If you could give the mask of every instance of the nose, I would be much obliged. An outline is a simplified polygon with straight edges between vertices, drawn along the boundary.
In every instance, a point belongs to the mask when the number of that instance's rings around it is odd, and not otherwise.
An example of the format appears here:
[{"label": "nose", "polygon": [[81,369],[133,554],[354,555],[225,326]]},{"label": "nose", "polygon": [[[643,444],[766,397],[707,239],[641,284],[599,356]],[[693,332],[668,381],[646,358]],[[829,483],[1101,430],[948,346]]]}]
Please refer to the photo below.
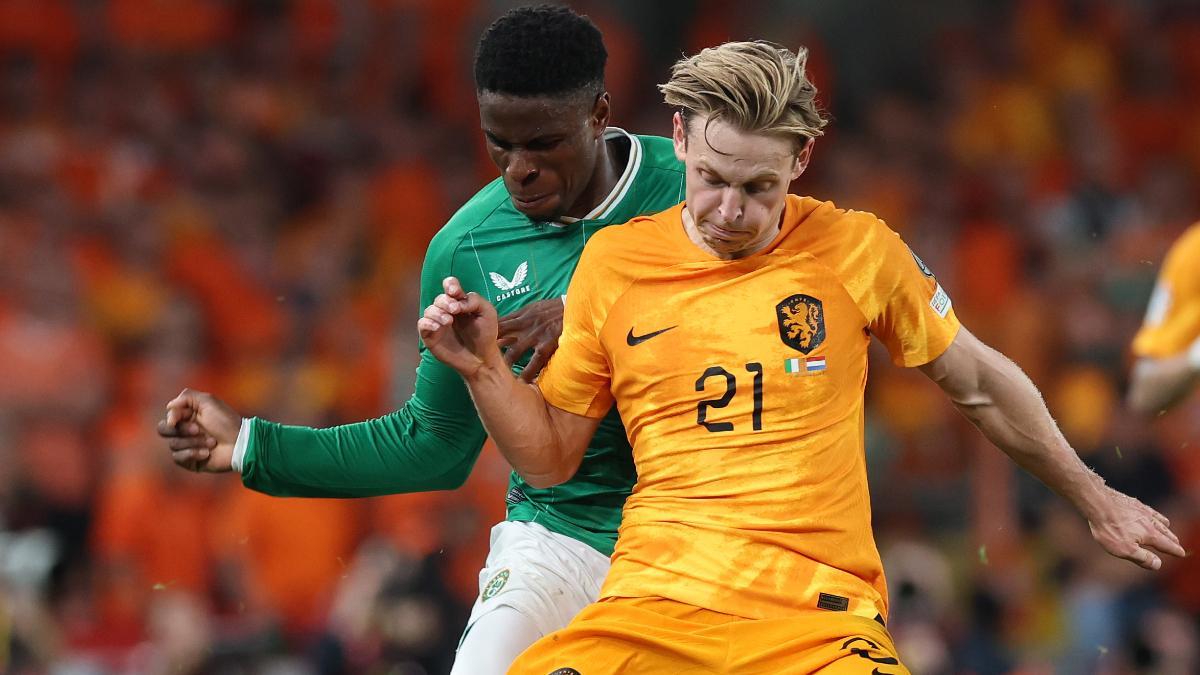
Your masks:
[{"label": "nose", "polygon": [[525,186],[537,178],[540,170],[529,154],[519,150],[512,153],[508,164],[506,168],[506,172],[510,180]]},{"label": "nose", "polygon": [[727,223],[731,223],[739,221],[742,215],[743,205],[741,190],[730,187],[728,187],[723,190],[720,203],[718,207],[718,212],[722,218]]}]

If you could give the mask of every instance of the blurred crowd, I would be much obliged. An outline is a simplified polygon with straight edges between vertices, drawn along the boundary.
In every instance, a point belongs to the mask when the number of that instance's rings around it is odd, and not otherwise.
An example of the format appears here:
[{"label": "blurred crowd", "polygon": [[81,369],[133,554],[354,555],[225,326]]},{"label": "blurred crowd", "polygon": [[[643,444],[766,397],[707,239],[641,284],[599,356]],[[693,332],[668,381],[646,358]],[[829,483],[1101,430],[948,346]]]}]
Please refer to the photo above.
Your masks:
[{"label": "blurred crowd", "polygon": [[[407,398],[416,362],[417,280],[426,242],[456,207],[496,173],[483,154],[469,66],[480,29],[514,3],[491,0],[0,0],[0,671],[18,673],[445,673],[478,583],[490,526],[503,518],[507,466],[489,447],[466,486],[455,492],[356,500],[274,499],[245,490],[235,477],[196,476],[175,468],[153,429],[167,401],[185,386],[214,392],[243,412],[287,423],[323,426],[380,416]],[[642,133],[667,133],[670,119],[654,88],[678,55],[729,39],[759,37],[811,48],[810,67],[835,122],[795,190],[882,215],[937,273],[965,324],[1028,371],[1074,446],[1110,483],[1165,512],[1192,551],[1200,541],[1200,406],[1194,401],[1158,419],[1139,419],[1123,407],[1129,349],[1166,248],[1200,213],[1200,7],[1183,0],[1020,0],[1013,2],[571,1],[606,35],[616,125]],[[1190,557],[1151,574],[1104,555],[1080,516],[985,442],[919,373],[897,369],[876,353],[868,393],[868,448],[877,535],[891,590],[891,628],[913,673],[1200,673],[1200,563]]]}]

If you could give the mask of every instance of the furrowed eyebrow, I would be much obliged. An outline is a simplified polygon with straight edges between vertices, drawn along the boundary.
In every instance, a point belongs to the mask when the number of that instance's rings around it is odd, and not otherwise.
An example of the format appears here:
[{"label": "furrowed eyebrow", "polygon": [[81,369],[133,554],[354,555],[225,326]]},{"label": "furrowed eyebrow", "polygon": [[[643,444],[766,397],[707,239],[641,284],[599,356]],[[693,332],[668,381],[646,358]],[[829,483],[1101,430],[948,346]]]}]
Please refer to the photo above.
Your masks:
[{"label": "furrowed eyebrow", "polygon": [[504,146],[521,146],[525,147],[538,144],[549,144],[562,141],[566,135],[558,133],[553,133],[537,136],[526,141],[522,142],[511,141],[500,138],[493,133],[485,130],[483,133],[488,141],[497,145]]},{"label": "furrowed eyebrow", "polygon": [[[779,174],[769,170],[750,177],[740,183],[744,184],[768,181],[779,181]],[[723,182],[729,182],[724,176],[707,164],[702,162],[697,166],[697,170],[710,174]]]}]

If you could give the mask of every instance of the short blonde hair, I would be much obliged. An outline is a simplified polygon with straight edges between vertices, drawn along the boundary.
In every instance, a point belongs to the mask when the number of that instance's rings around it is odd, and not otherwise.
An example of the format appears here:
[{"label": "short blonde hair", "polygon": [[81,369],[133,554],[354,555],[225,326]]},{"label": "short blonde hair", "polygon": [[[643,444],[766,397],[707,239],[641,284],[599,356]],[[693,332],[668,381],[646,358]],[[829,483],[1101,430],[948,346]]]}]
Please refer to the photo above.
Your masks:
[{"label": "short blonde hair", "polygon": [[681,110],[686,123],[692,114],[708,115],[710,121],[720,119],[744,131],[789,136],[796,140],[798,150],[811,139],[821,135],[828,121],[816,104],[816,89],[806,74],[807,49],[801,47],[795,52],[765,41],[728,42],[704,49],[696,55],[679,60],[672,68],[670,81],[659,86],[668,105]]}]

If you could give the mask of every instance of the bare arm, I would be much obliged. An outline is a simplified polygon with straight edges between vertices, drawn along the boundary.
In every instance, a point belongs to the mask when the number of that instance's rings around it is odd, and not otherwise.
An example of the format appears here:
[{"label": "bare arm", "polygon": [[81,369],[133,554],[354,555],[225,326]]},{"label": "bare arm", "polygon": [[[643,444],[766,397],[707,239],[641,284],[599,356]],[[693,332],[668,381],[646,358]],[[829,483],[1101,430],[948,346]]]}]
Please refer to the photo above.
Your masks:
[{"label": "bare arm", "polygon": [[519,381],[512,373],[497,345],[497,318],[495,308],[478,294],[464,293],[457,279],[449,276],[444,283],[445,293],[437,297],[417,323],[420,334],[430,352],[463,376],[486,429],[508,461],[523,479],[535,488],[549,487],[566,481],[576,472],[599,420],[561,410],[547,403],[536,386]]},{"label": "bare arm", "polygon": [[1037,389],[1025,374],[1009,359],[982,343],[963,328],[945,353],[920,369],[945,391],[957,408],[992,442],[1023,468],[1073,504],[1089,522],[1094,538],[1112,555],[1129,560],[1149,569],[1159,569],[1161,552],[1182,557],[1185,553],[1165,517],[1137,500],[1111,489],[1084,464],[1059,431]]},{"label": "bare arm", "polygon": [[1128,401],[1129,408],[1142,415],[1155,415],[1172,407],[1187,396],[1200,379],[1200,338],[1187,351],[1179,355],[1163,358],[1144,357],[1139,359],[1132,370]]}]

